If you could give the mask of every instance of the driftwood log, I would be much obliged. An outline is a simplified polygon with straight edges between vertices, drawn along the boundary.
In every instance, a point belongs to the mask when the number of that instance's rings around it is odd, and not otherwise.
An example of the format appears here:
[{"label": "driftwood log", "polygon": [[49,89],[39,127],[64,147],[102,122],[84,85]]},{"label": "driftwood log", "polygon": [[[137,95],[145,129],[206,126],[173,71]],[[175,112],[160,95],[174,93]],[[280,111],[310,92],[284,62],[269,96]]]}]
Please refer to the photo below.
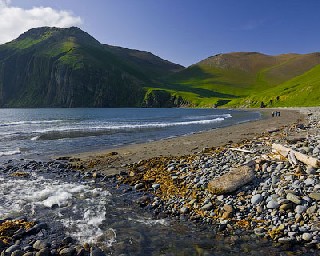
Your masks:
[{"label": "driftwood log", "polygon": [[307,155],[301,153],[286,147],[280,144],[272,144],[272,149],[275,153],[276,152],[285,157],[287,157],[290,162],[291,163],[295,165],[297,164],[297,161],[299,161],[307,165],[311,166],[315,168],[319,168],[320,166],[320,161],[317,159]]},{"label": "driftwood log", "polygon": [[208,183],[208,190],[214,194],[221,194],[230,193],[236,191],[237,189],[250,182],[255,178],[255,175],[252,167],[247,165],[243,166],[239,166],[241,167],[231,169],[229,172],[213,180]]}]

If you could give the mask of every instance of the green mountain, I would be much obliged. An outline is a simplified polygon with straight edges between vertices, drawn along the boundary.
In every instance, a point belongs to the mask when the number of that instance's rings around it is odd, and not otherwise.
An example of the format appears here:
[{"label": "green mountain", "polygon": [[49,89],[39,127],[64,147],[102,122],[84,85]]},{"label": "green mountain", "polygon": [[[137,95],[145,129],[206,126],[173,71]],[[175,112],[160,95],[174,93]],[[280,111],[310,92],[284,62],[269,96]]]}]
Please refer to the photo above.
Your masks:
[{"label": "green mountain", "polygon": [[253,107],[300,106],[314,106],[320,104],[318,99],[320,95],[320,53],[302,54],[286,54],[274,56],[267,55],[255,52],[234,52],[236,53],[220,54],[208,58],[179,72],[172,75],[169,79],[166,87],[170,92],[175,91],[187,100],[197,106],[209,106],[240,107]]},{"label": "green mountain", "polygon": [[29,30],[11,42],[0,46],[0,107],[177,107],[181,106],[208,107],[216,106],[229,107],[260,107],[295,106],[314,106],[319,105],[320,89],[320,53],[302,54],[287,54],[272,56],[254,52],[237,52],[212,56],[187,68],[162,59],[152,53],[102,44],[85,32],[75,27],[65,29],[44,27]]},{"label": "green mountain", "polygon": [[0,107],[97,107],[172,106],[179,103],[176,98],[166,91],[153,93],[148,88],[157,87],[163,75],[168,75],[183,69],[183,67],[164,60],[150,53],[105,45],[101,44],[88,34],[75,27],[65,29],[44,27],[30,30],[11,42],[0,46]]}]

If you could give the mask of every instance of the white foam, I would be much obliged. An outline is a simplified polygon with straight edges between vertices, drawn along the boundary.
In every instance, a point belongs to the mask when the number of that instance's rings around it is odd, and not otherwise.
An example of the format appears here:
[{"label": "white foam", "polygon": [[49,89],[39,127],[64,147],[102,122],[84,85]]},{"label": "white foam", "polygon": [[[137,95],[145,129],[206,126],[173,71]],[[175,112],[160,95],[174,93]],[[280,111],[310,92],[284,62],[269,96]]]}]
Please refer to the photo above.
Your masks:
[{"label": "white foam", "polygon": [[129,217],[128,220],[131,221],[132,221],[144,224],[149,226],[160,225],[168,226],[169,224],[169,222],[165,219],[158,219],[158,220],[147,218],[137,218],[133,219]]},{"label": "white foam", "polygon": [[0,157],[3,156],[9,156],[14,155],[21,154],[21,153],[20,149],[14,149],[16,150],[6,151],[0,151]]},{"label": "white foam", "polygon": [[219,118],[209,119],[199,120],[176,122],[165,122],[159,123],[161,122],[151,123],[134,123],[130,124],[126,123],[112,123],[98,124],[100,125],[95,124],[80,126],[73,126],[53,127],[34,131],[38,133],[58,132],[87,131],[111,130],[140,129],[163,128],[177,126],[195,125],[200,124],[209,124],[214,123],[221,122],[226,119],[223,117],[217,117]]},{"label": "white foam", "polygon": [[31,141],[35,141],[39,139],[41,137],[39,136],[35,136],[30,139]]},{"label": "white foam", "polygon": [[[38,176],[34,174],[27,179],[20,179],[9,177],[0,177],[0,218],[14,217],[24,215],[22,216],[33,214],[35,219],[45,208],[50,218],[60,221],[66,228],[67,233],[81,242],[95,242],[99,236],[103,235],[103,231],[99,227],[105,219],[106,211],[106,205],[111,195],[108,191],[77,183],[68,183],[64,181],[47,179],[43,177]],[[112,242],[110,239],[107,244]]]},{"label": "white foam", "polygon": [[17,121],[1,123],[0,126],[0,127],[3,126],[14,126],[23,125],[44,124],[49,124],[63,122],[63,120],[36,120],[32,121]]}]

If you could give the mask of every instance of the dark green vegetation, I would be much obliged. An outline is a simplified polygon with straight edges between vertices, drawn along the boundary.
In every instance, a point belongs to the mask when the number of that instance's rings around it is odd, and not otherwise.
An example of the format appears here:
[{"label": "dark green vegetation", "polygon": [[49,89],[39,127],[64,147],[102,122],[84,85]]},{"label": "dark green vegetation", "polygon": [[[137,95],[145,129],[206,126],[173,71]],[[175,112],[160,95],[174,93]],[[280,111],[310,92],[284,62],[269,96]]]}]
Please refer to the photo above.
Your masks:
[{"label": "dark green vegetation", "polygon": [[[86,33],[77,28],[62,29],[45,27],[30,30],[11,42],[0,46],[0,107],[101,107],[154,106],[143,100],[148,96],[148,88],[159,87],[162,76],[181,70],[183,67],[164,60],[150,53],[103,45]],[[175,97],[164,90],[160,96],[166,98],[166,100],[156,98],[154,102],[160,106],[174,107]]]},{"label": "dark green vegetation", "polygon": [[44,27],[30,30],[11,42],[0,46],[0,107],[168,107],[183,106],[206,107],[266,107],[289,106],[319,106],[320,86],[320,53],[304,54],[286,54],[275,56],[271,56],[253,52],[245,52],[222,54],[210,57],[196,64],[186,68],[162,59],[148,52],[141,51],[101,44],[88,34],[77,28],[71,28],[65,29]]}]

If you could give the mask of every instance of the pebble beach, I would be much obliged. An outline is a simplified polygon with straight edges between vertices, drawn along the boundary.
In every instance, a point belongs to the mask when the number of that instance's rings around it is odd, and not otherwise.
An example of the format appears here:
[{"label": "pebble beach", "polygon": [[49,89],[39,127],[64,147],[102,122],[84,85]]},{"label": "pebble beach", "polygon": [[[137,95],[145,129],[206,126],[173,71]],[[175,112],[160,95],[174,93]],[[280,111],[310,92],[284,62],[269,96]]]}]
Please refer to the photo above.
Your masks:
[{"label": "pebble beach", "polygon": [[[289,155],[296,151],[310,159],[320,160],[320,108],[300,108],[298,109],[280,109],[281,116],[272,117],[273,110],[261,110],[265,118],[261,120],[186,136],[143,144],[133,145],[102,152],[93,152],[65,157],[58,157],[51,165],[51,169],[64,169],[62,177],[67,177],[71,172],[73,178],[90,179],[113,184],[123,194],[134,195],[134,202],[144,211],[152,212],[155,219],[167,218],[176,221],[188,222],[211,229],[213,234],[226,240],[231,246],[239,241],[261,240],[271,242],[273,247],[280,248],[284,255],[318,255],[320,247],[320,165],[311,166]],[[56,247],[41,243],[43,239],[38,234],[40,230],[45,229],[45,224],[31,222],[22,218],[0,220],[0,250],[2,255],[95,255],[112,254],[112,250],[86,243],[80,244],[61,234],[56,240],[60,243]],[[28,176],[28,171],[21,172],[22,165],[18,167],[9,163],[1,168],[11,175]],[[34,170],[50,168],[44,163],[27,163],[34,166]],[[281,145],[289,150],[287,155],[275,150],[274,145]],[[4,236],[1,232],[11,230],[9,221],[16,225],[15,231]],[[229,177],[231,184],[228,188],[222,186],[223,180]],[[29,236],[33,236],[33,240],[27,245],[24,239]],[[50,235],[44,232],[47,240]],[[24,235],[17,236],[18,231]]]}]

